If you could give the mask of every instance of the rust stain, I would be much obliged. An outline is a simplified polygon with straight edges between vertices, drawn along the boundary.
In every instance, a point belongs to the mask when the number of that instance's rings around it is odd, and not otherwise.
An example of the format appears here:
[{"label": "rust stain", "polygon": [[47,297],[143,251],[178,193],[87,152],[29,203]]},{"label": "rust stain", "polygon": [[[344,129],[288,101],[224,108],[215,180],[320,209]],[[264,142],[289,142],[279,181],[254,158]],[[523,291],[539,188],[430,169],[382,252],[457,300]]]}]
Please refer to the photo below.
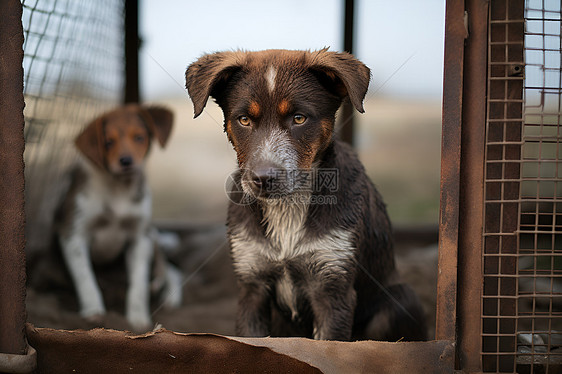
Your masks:
[{"label": "rust stain", "polygon": [[463,83],[463,75],[464,47],[466,32],[464,25],[464,2],[448,2],[446,8],[446,20],[443,107],[441,176],[439,251],[439,268],[437,294],[436,339],[456,340],[455,323],[456,319],[457,285],[457,260],[459,217],[460,169],[462,112],[463,97],[462,93]]}]

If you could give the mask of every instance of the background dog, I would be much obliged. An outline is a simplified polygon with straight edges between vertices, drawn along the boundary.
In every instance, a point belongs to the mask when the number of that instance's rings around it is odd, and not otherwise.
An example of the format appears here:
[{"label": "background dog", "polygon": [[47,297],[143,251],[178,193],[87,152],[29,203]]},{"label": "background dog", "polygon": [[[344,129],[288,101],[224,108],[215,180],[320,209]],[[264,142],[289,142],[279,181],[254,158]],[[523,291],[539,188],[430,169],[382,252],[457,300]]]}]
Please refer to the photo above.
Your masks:
[{"label": "background dog", "polygon": [[76,289],[79,301],[81,316],[99,322],[105,311],[104,301],[96,280],[92,265],[113,262],[125,251],[129,285],[126,298],[126,317],[133,329],[141,331],[151,327],[149,295],[152,264],[156,259],[160,272],[158,282],[165,284],[166,302],[170,307],[181,304],[181,274],[165,261],[154,245],[158,233],[150,226],[151,214],[151,194],[144,175],[144,164],[150,148],[152,138],[156,138],[162,147],[166,145],[173,124],[173,113],[166,109],[158,107],[147,107],[131,104],[114,110],[95,119],[76,139],[75,144],[84,157],[72,171],[70,187],[56,212],[55,227],[62,254]]},{"label": "background dog", "polygon": [[368,179],[361,164],[350,147],[334,138],[335,114],[344,98],[348,98],[358,111],[363,112],[362,102],[367,91],[370,77],[369,69],[349,54],[330,52],[325,49],[316,52],[273,50],[254,52],[222,52],[205,55],[189,66],[186,72],[186,86],[194,105],[195,117],[201,114],[210,95],[223,110],[225,131],[237,154],[239,168],[234,185],[240,186],[246,196],[230,204],[228,214],[228,237],[240,291],[236,333],[246,336],[304,336],[319,339],[347,340],[351,339],[410,340],[425,339],[426,332],[422,309],[416,296],[408,286],[401,284],[395,269],[390,224],[382,198]]}]

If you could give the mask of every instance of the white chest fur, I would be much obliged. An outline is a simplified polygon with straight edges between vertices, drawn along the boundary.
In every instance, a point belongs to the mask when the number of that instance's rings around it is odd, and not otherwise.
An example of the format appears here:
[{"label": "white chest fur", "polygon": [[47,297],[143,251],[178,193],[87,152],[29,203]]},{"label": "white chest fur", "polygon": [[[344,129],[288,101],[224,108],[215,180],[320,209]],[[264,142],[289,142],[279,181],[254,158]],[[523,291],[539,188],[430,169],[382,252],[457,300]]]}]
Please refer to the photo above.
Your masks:
[{"label": "white chest fur", "polygon": [[137,185],[122,185],[108,184],[104,176],[93,174],[86,186],[76,197],[78,214],[84,221],[85,233],[90,241],[90,256],[94,262],[109,262],[119,255],[127,243],[132,241],[142,230],[146,230],[151,214],[151,197],[148,189]]},{"label": "white chest fur", "polygon": [[263,210],[263,222],[266,226],[266,238],[270,247],[264,254],[273,260],[280,260],[294,257],[298,255],[301,247],[300,243],[303,237],[306,218],[308,211],[308,204],[296,203],[281,201],[274,201],[264,205]]},{"label": "white chest fur", "polygon": [[[243,226],[237,226],[231,232],[231,247],[235,268],[238,274],[243,276],[252,274],[262,266],[264,261],[273,265],[277,269],[288,261],[296,259],[303,254],[302,261],[312,262],[316,266],[303,266],[303,270],[313,268],[320,272],[328,271],[332,272],[346,271],[354,257],[353,233],[342,229],[335,229],[319,237],[309,238],[306,231],[307,205],[287,204],[272,204],[264,208],[263,214],[266,233],[264,237],[250,237]],[[297,291],[294,283],[286,268],[283,268],[282,274],[270,286],[275,288],[278,303],[287,307],[291,312],[293,319],[298,315],[297,306]],[[311,274],[302,274],[304,278]]]},{"label": "white chest fur", "polygon": [[308,211],[308,204],[284,204],[275,202],[264,208],[262,224],[266,226],[265,237],[257,237],[249,235],[244,226],[240,225],[234,227],[231,232],[231,248],[236,263],[243,267],[247,265],[252,266],[260,258],[265,258],[271,262],[279,262],[292,259],[304,254],[311,254],[312,261],[320,261],[330,263],[336,261],[352,259],[354,252],[353,233],[342,229],[335,229],[315,239],[308,238],[305,225]]}]

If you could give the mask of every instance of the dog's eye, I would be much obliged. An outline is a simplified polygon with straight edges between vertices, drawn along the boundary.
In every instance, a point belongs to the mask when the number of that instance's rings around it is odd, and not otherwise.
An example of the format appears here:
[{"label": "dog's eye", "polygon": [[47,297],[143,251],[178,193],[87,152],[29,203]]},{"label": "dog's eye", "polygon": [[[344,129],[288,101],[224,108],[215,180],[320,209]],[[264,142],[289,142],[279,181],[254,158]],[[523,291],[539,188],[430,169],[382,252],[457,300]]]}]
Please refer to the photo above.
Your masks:
[{"label": "dog's eye", "polygon": [[251,122],[249,118],[246,116],[240,116],[238,119],[239,123],[244,126],[249,126]]},{"label": "dog's eye", "polygon": [[304,117],[306,116],[299,114],[297,114],[293,116],[293,123],[299,125],[303,124],[306,121],[307,117]]},{"label": "dog's eye", "polygon": [[114,144],[114,141],[110,139],[109,139],[105,141],[105,147],[106,149],[110,149]]},{"label": "dog's eye", "polygon": [[135,135],[134,137],[134,141],[139,143],[143,143],[145,139],[146,138],[142,135]]}]

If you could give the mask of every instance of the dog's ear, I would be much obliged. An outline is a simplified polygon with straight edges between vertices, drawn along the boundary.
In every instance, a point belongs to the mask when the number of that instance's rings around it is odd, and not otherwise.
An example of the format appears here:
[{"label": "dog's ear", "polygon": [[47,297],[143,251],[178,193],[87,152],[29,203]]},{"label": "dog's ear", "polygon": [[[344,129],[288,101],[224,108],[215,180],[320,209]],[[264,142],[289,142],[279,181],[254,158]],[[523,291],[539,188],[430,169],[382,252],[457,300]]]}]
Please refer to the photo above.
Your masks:
[{"label": "dog's ear", "polygon": [[151,133],[157,138],[159,143],[162,148],[166,145],[173,126],[174,115],[173,112],[163,107],[153,106],[148,107],[141,107],[141,113]]},{"label": "dog's ear", "polygon": [[364,113],[363,101],[368,88],[370,77],[370,70],[361,62],[349,53],[329,52],[324,48],[314,56],[311,64],[310,69],[319,79],[321,83],[328,86],[338,95],[342,98],[348,96],[351,102],[358,111]]},{"label": "dog's ear", "polygon": [[242,64],[239,53],[227,51],[204,55],[188,67],[186,71],[186,87],[194,106],[194,118],[198,117],[202,112],[210,95],[213,96],[214,89],[220,84],[225,84],[230,76],[235,72],[241,68]]},{"label": "dog's ear", "polygon": [[96,165],[102,168],[105,168],[104,161],[104,144],[103,121],[103,117],[100,117],[93,121],[79,134],[75,140],[75,145],[79,151]]}]

